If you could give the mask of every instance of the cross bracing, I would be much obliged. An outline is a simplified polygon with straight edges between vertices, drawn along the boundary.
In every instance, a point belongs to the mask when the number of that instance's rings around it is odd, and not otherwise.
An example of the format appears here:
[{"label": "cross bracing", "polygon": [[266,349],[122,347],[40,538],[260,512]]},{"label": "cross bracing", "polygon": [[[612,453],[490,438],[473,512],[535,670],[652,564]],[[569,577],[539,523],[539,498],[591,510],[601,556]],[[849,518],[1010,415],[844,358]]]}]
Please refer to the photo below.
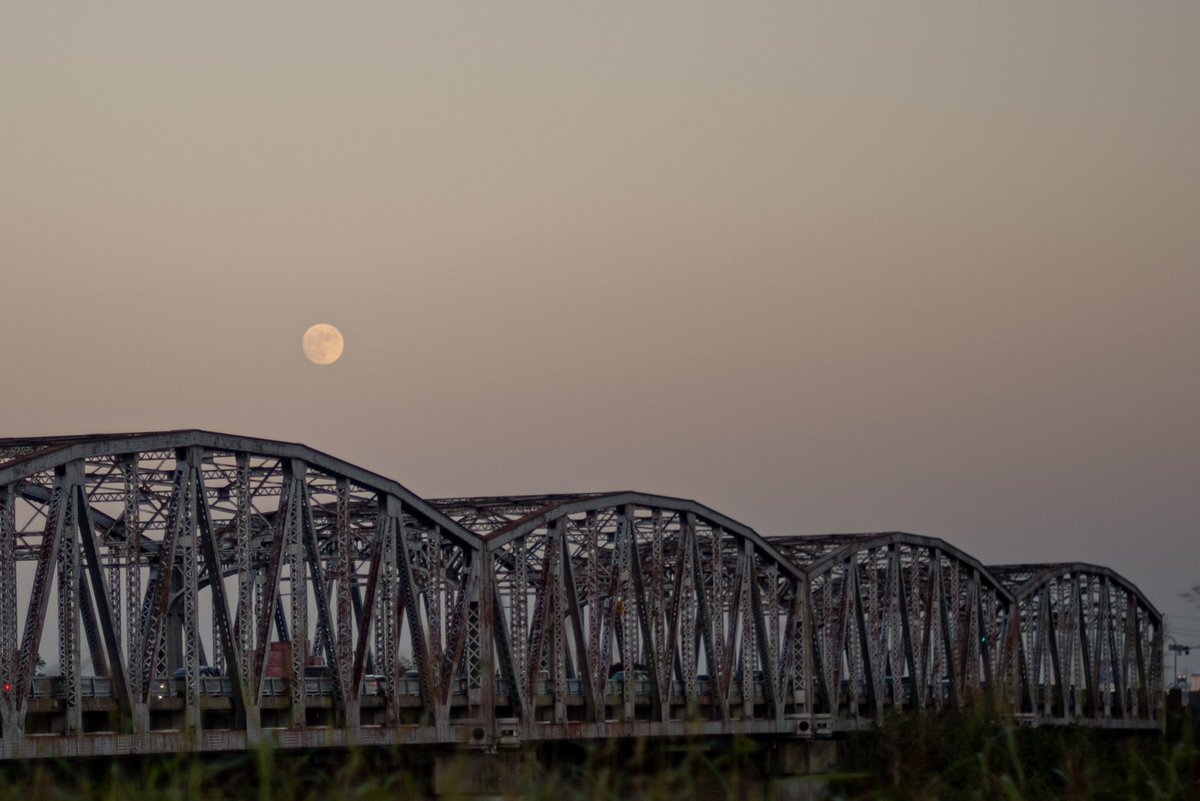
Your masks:
[{"label": "cross bracing", "polygon": [[1108,569],[1079,565],[989,569],[943,541],[907,534],[768,537],[695,501],[631,492],[427,500],[387,478],[298,444],[195,431],[0,440],[0,758],[247,747],[265,736],[290,746],[394,743],[493,746],[498,742],[580,737],[730,734],[812,736],[868,724],[888,711],[968,703],[987,692],[1024,720],[1153,727],[1161,696],[1161,617],[1136,589]]},{"label": "cross bracing", "polygon": [[805,567],[809,590],[815,708],[833,717],[835,729],[863,719],[880,718],[889,709],[923,709],[963,703],[988,692],[1002,702],[1016,695],[1010,655],[1009,623],[1014,604],[1012,594],[977,561],[942,540],[905,533],[887,533],[774,538],[786,556]]},{"label": "cross bracing", "polygon": [[1081,563],[995,566],[992,570],[1012,590],[1020,610],[1017,644],[1017,665],[1020,672],[1019,714],[1036,719],[1070,721],[1083,718],[1110,721],[1153,719],[1157,713],[1162,685],[1162,618],[1137,587],[1109,568]]}]

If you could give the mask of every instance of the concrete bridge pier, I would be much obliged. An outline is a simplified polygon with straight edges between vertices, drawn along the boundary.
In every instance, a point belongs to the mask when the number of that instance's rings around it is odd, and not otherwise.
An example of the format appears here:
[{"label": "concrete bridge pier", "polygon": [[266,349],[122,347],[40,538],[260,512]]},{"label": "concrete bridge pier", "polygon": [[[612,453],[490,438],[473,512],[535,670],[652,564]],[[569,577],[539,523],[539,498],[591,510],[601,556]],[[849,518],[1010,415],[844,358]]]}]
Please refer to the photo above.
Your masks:
[{"label": "concrete bridge pier", "polygon": [[518,798],[531,782],[535,781],[539,767],[535,752],[526,749],[494,751],[490,752],[477,748],[437,751],[434,756],[432,782],[434,795],[446,797],[493,797]]},{"label": "concrete bridge pier", "polygon": [[829,773],[836,769],[839,758],[839,741],[828,739],[805,739],[801,740],[781,739],[767,744],[756,754],[757,760],[765,775],[772,777],[805,776]]},{"label": "concrete bridge pier", "polygon": [[[653,781],[658,774],[668,771],[687,771],[680,780],[694,782],[693,795],[698,798],[724,798],[732,792],[739,798],[806,801],[824,798],[828,791],[822,776],[835,770],[839,757],[839,743],[831,740],[776,739],[755,741],[758,746],[730,760],[731,752],[742,747],[731,742],[697,741],[644,742],[636,746],[626,742],[629,754],[609,743],[598,747],[611,752],[596,761],[596,779],[619,774],[626,780],[635,781],[632,777]],[[440,750],[433,755],[432,786],[434,796],[519,798],[525,795],[531,785],[550,778],[558,769],[593,761],[594,757],[556,747],[538,749],[536,744],[524,743],[518,747],[503,749],[464,748]]]}]

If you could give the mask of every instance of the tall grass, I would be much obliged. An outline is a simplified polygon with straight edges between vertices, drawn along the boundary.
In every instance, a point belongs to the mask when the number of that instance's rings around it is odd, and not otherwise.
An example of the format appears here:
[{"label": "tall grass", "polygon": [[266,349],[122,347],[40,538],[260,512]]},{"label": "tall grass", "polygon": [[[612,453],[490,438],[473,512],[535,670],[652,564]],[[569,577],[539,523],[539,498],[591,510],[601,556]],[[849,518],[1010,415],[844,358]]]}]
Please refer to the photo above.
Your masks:
[{"label": "tall grass", "polygon": [[842,765],[846,772],[834,780],[834,798],[891,801],[1039,801],[1049,799],[1112,801],[1200,801],[1200,755],[1190,734],[1174,742],[1154,733],[1125,733],[1081,727],[1024,728],[1003,720],[984,705],[964,710],[891,716],[876,730],[849,737]]},{"label": "tall grass", "polygon": [[[746,799],[784,797],[825,798],[849,801],[1039,801],[1045,799],[1116,801],[1200,801],[1197,780],[1200,755],[1190,735],[1171,741],[1156,735],[1126,735],[1080,728],[1023,728],[1012,726],[983,705],[966,710],[890,716],[875,730],[856,734],[845,740],[837,774],[781,782],[768,776],[766,749],[748,740],[701,743],[632,742],[546,746],[534,753],[482,755],[511,772],[507,794],[542,801],[630,801],[634,799]],[[284,801],[391,801],[434,797],[433,771],[428,751],[421,749],[290,752],[264,748],[249,753],[112,761],[36,762],[0,765],[0,801],[63,801],[87,798],[105,801]],[[470,784],[449,782],[441,798],[469,798]]]},{"label": "tall grass", "polygon": [[[477,798],[466,775],[459,786],[452,775],[439,795],[435,793],[433,765],[426,750],[410,748],[397,750],[375,749],[297,752],[262,748],[254,752],[224,755],[181,755],[165,758],[18,763],[0,766],[0,801],[75,801],[83,798],[104,801],[205,801],[212,799],[247,801],[374,801],[434,798]],[[493,761],[511,774],[503,790],[514,797],[548,801],[626,801],[637,798],[663,799],[688,798],[721,799],[746,798],[747,777],[756,775],[748,760],[755,750],[751,741],[738,741],[716,753],[704,748],[665,749],[647,741],[555,747],[526,755],[507,753],[466,755]]]}]

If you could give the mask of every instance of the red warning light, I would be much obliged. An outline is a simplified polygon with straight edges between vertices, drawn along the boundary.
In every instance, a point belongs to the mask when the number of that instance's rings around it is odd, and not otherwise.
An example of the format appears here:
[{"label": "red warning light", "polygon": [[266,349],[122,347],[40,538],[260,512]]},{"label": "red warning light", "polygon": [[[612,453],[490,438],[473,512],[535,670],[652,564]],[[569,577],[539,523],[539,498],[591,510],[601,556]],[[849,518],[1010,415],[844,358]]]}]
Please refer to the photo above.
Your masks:
[{"label": "red warning light", "polygon": [[10,692],[12,688],[11,682],[4,681],[2,685],[2,689],[4,693]]}]

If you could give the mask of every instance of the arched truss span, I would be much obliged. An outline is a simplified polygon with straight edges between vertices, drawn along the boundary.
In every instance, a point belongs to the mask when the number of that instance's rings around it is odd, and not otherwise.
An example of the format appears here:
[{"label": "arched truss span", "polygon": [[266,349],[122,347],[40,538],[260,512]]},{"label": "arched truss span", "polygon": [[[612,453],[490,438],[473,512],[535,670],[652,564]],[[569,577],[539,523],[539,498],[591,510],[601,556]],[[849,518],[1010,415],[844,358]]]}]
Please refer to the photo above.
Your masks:
[{"label": "arched truss span", "polygon": [[0,759],[246,747],[274,728],[287,746],[461,742],[481,747],[523,738],[821,734],[874,719],[888,708],[938,707],[994,687],[1027,716],[1137,728],[1152,726],[1161,690],[1161,617],[1135,587],[1105,568],[1077,564],[989,569],[941,540],[901,533],[770,538],[695,501],[631,492],[425,500],[389,479],[298,444],[190,430],[142,434],[0,440]]},{"label": "arched truss span", "polygon": [[1162,692],[1162,616],[1137,587],[1109,568],[1081,563],[994,566],[991,570],[1011,588],[1019,605],[1019,638],[1020,712],[1040,719],[1103,724],[1116,720],[1156,725]]},{"label": "arched truss span", "polygon": [[[457,665],[478,627],[468,632],[468,609],[483,564],[481,539],[394,481],[298,444],[190,430],[144,434],[0,441],[0,667],[8,690],[0,700],[1,744],[11,751],[23,734],[50,731],[73,735],[96,731],[144,733],[168,728],[196,736],[209,728],[253,731],[281,725],[303,729],[316,721],[431,721],[445,737]],[[95,688],[91,674],[101,680],[110,705],[85,713],[85,686]],[[57,658],[48,678],[38,678],[38,655],[57,634]],[[368,700],[361,697],[365,684],[385,688]],[[207,696],[215,673],[221,701]],[[407,697],[396,691],[406,683],[414,686]]]},{"label": "arched truss span", "polygon": [[975,559],[939,539],[898,533],[773,537],[769,541],[806,571],[815,712],[849,719],[878,717],[887,708],[927,708],[955,702],[990,688],[1004,688],[1012,684],[1012,665],[1008,648],[1008,620],[1015,601],[1010,591]]},{"label": "arched truss span", "polygon": [[693,501],[632,492],[606,494],[453,499],[431,502],[465,526],[483,533],[491,560],[498,650],[512,714],[525,722],[617,724],[626,721],[716,720],[777,721],[804,705],[803,686],[795,681],[802,573],[752,529]]}]

